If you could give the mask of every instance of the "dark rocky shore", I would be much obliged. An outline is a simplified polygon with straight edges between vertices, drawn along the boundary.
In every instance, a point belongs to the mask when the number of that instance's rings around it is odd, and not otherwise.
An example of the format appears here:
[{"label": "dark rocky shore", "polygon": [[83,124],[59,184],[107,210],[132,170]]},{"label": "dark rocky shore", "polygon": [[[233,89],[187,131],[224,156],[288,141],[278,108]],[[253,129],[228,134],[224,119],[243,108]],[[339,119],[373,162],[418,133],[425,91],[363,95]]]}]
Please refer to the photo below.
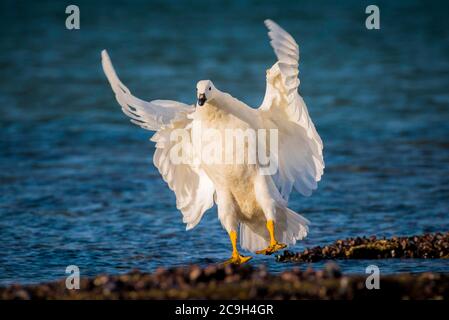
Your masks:
[{"label": "dark rocky shore", "polygon": [[296,268],[277,275],[270,274],[263,268],[254,269],[249,266],[223,266],[213,265],[203,268],[194,265],[189,267],[168,269],[159,269],[151,274],[135,271],[128,274],[116,276],[101,275],[94,278],[81,280],[80,290],[67,290],[63,280],[51,283],[32,286],[22,286],[16,285],[5,288],[0,288],[0,299],[371,299],[375,298],[388,299],[449,299],[449,274],[425,273],[416,275],[408,274],[385,276],[380,277],[380,290],[368,290],[365,285],[366,275],[356,275],[346,276],[341,274],[336,264],[330,263],[323,270],[315,271],[310,269],[303,271]]},{"label": "dark rocky shore", "polygon": [[[276,275],[268,273],[264,267],[211,265],[204,268],[195,265],[181,268],[159,269],[152,273],[144,273],[137,271],[122,275],[100,275],[94,278],[81,278],[80,290],[67,290],[64,280],[44,284],[23,286],[17,285],[0,288],[0,299],[370,299],[374,298],[397,299],[449,299],[449,274],[443,273],[403,274],[380,276],[380,290],[367,290],[365,282],[368,275],[342,275],[336,263],[330,262],[321,270],[308,269],[303,271],[293,265],[291,270]],[[355,238],[340,240],[329,246],[312,248],[299,253],[287,251],[277,257],[277,261],[292,262],[312,262],[325,259],[430,258],[449,258],[449,232],[410,237],[394,237],[390,239],[362,238]]]},{"label": "dark rocky shore", "polygon": [[393,237],[390,239],[378,239],[374,236],[368,238],[364,237],[351,238],[343,240],[338,240],[333,244],[322,247],[319,246],[304,250],[303,252],[295,253],[287,250],[281,255],[276,256],[277,261],[282,262],[314,262],[322,260],[347,259],[376,259],[399,258],[418,258],[429,259],[440,258],[449,259],[449,232],[445,233],[427,234],[418,236],[406,237]]}]

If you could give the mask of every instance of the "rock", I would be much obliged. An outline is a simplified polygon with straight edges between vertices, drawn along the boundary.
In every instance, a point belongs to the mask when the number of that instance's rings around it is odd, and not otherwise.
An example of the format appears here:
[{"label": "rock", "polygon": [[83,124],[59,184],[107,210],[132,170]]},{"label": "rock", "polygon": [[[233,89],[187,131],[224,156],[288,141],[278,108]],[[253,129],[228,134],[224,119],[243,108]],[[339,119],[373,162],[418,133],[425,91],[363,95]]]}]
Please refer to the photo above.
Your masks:
[{"label": "rock", "polygon": [[29,294],[26,290],[22,289],[18,289],[14,294],[14,299],[23,300],[28,300],[30,299],[30,295]]},{"label": "rock", "polygon": [[313,248],[308,248],[301,252],[295,253],[285,250],[282,255],[277,255],[276,260],[280,262],[313,262],[328,259],[374,259],[397,258],[449,258],[449,232],[443,234],[439,233],[435,234],[425,234],[420,236],[404,237],[399,237],[395,236],[390,239],[384,239],[378,240],[375,236],[359,238],[339,239],[335,243],[322,247],[318,246]]},{"label": "rock", "polygon": [[327,262],[324,268],[324,275],[328,278],[340,278],[342,274],[338,265],[334,262]]},{"label": "rock", "polygon": [[189,276],[190,282],[196,282],[199,277],[201,276],[202,272],[201,268],[198,266],[192,266],[189,272]]}]

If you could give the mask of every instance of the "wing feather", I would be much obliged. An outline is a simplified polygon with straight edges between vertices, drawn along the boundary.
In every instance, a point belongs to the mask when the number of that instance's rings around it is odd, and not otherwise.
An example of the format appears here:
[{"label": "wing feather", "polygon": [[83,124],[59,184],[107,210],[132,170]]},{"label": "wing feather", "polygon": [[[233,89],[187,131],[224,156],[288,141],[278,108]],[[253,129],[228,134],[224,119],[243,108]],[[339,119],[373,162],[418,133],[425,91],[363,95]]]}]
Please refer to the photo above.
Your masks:
[{"label": "wing feather", "polygon": [[[162,177],[169,187],[176,195],[176,205],[183,215],[183,221],[186,225],[187,230],[191,229],[197,225],[206,211],[212,207],[214,203],[215,186],[205,172],[201,168],[190,165],[194,161],[187,163],[174,163],[171,158],[170,153],[178,142],[170,138],[173,131],[179,129],[187,130],[186,132],[190,137],[190,129],[188,129],[191,119],[185,118],[175,120],[162,128],[150,139],[156,143],[156,149],[153,159],[154,164],[158,169]],[[193,147],[189,141],[184,144],[183,152],[189,152]]]},{"label": "wing feather", "polygon": [[309,115],[305,102],[298,92],[298,88],[300,84],[298,65],[299,65],[299,47],[293,37],[271,20],[266,20],[265,24],[269,30],[270,41],[278,60],[270,69],[267,74],[267,87],[264,100],[259,109],[262,116],[268,124],[276,126],[279,131],[279,152],[278,157],[279,169],[273,179],[283,197],[287,199],[293,187],[302,194],[308,196],[317,187],[317,183],[321,178],[324,168],[323,151],[323,143]]},{"label": "wing feather", "polygon": [[[147,130],[156,131],[151,139],[155,144],[156,148],[153,158],[154,164],[158,169],[163,179],[175,194],[177,207],[183,213],[183,220],[187,229],[191,229],[198,224],[206,210],[213,207],[215,188],[211,180],[202,169],[195,167],[188,163],[178,163],[171,160],[170,153],[178,141],[172,141],[171,136],[174,130],[183,129],[190,136],[190,128],[191,119],[187,116],[194,111],[192,107],[179,102],[168,100],[156,100],[149,102],[144,101],[132,95],[128,88],[120,81],[114,69],[108,54],[104,49],[102,55],[102,63],[104,71],[117,100],[125,114],[131,118],[131,122],[138,125]],[[192,148],[190,140],[185,142],[186,151]]]},{"label": "wing feather", "polygon": [[131,122],[140,126],[145,129],[154,131],[159,129],[160,127],[169,123],[180,113],[188,113],[193,112],[194,109],[190,106],[186,104],[169,100],[156,100],[149,102],[140,99],[132,95],[129,89],[121,82],[116,73],[109,56],[106,50],[102,50],[102,63],[103,69],[118,102],[122,108],[122,110],[127,116],[131,118]]}]

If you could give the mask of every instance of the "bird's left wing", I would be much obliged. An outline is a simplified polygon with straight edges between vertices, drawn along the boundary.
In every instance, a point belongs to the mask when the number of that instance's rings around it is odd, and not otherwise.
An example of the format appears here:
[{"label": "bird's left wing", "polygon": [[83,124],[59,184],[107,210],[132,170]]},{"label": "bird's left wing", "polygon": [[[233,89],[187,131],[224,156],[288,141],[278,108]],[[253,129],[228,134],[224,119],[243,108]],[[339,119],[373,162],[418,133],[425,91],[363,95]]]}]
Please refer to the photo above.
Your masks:
[{"label": "bird's left wing", "polygon": [[271,20],[266,20],[265,24],[269,30],[270,41],[278,60],[267,72],[267,84],[265,96],[262,104],[259,109],[260,115],[265,122],[275,126],[279,129],[278,171],[273,180],[286,201],[293,187],[303,195],[310,195],[312,191],[317,188],[317,183],[320,179],[324,168],[323,151],[323,144],[309,115],[305,102],[298,92],[299,82],[298,76],[299,48],[292,36]]},{"label": "bird's left wing", "polygon": [[[130,117],[132,122],[148,130],[157,131],[150,140],[156,143],[156,150],[154,154],[153,161],[165,181],[176,196],[176,205],[183,215],[183,220],[187,229],[191,229],[198,224],[206,210],[213,207],[215,188],[211,180],[202,169],[194,165],[191,139],[191,131],[190,127],[192,120],[188,115],[195,111],[191,106],[179,102],[167,100],[156,100],[147,102],[133,96],[127,87],[121,82],[116,73],[107,52],[103,49],[102,56],[102,63],[104,71],[119,103],[124,113]],[[174,158],[178,151],[186,153],[186,161]],[[172,138],[179,136],[179,132],[186,138],[180,141]]]}]

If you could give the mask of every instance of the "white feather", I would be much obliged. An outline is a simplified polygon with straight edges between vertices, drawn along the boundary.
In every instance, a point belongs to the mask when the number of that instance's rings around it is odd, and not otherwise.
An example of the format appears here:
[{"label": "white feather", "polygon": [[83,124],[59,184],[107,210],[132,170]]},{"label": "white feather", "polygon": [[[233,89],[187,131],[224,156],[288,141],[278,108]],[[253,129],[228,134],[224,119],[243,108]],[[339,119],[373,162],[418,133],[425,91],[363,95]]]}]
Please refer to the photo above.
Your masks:
[{"label": "white feather", "polygon": [[317,188],[317,183],[321,178],[324,169],[323,144],[309,115],[305,102],[298,92],[300,82],[298,76],[299,48],[293,37],[271,20],[266,20],[265,23],[268,28],[272,46],[277,56],[278,60],[267,73],[267,88],[263,102],[259,109],[266,122],[273,122],[279,130],[280,145],[279,152],[279,171],[274,179],[283,197],[287,199],[293,187],[303,195],[308,196]]},{"label": "white feather", "polygon": [[183,214],[183,221],[189,230],[198,224],[206,210],[212,207],[214,203],[213,198],[215,189],[210,179],[201,169],[195,168],[187,164],[174,164],[171,160],[169,154],[176,142],[169,139],[173,130],[187,128],[192,121],[187,116],[194,111],[192,107],[179,102],[167,100],[156,100],[149,102],[144,101],[133,96],[127,87],[121,82],[117,76],[107,52],[102,50],[102,65],[107,78],[124,113],[131,118],[132,122],[148,130],[157,131],[150,140],[157,144],[153,159],[154,164],[158,169],[164,180],[176,195],[177,207]]},{"label": "white feather", "polygon": [[[307,107],[298,92],[299,81],[298,74],[299,48],[293,37],[271,20],[265,20],[272,46],[278,59],[267,73],[267,82],[266,93],[262,104],[258,109],[254,109],[228,94],[220,91],[214,87],[211,81],[205,80],[199,82],[197,88],[202,97],[210,96],[202,108],[195,108],[179,102],[164,100],[157,100],[146,102],[133,96],[118,78],[106,51],[101,52],[103,68],[123,112],[130,117],[132,122],[146,129],[156,131],[151,140],[157,144],[153,162],[170,188],[176,195],[176,206],[183,214],[183,220],[189,230],[199,222],[205,211],[212,207],[215,201],[218,207],[219,219],[227,231],[236,231],[240,223],[240,238],[242,247],[252,251],[266,247],[270,239],[265,224],[267,220],[275,220],[275,233],[278,241],[288,244],[293,244],[307,235],[309,223],[307,219],[287,208],[288,197],[294,188],[304,195],[310,195],[315,188],[323,173],[324,165],[322,149],[323,144],[308,113]],[[177,142],[170,139],[171,134],[178,129],[183,129],[190,135],[197,120],[206,129],[216,129],[224,135],[226,129],[278,129],[279,150],[272,150],[279,168],[274,176],[261,176],[258,164],[214,164],[202,162],[198,165],[186,164],[174,164],[170,158],[170,154]],[[192,157],[198,157],[191,141],[184,146]]]}]

